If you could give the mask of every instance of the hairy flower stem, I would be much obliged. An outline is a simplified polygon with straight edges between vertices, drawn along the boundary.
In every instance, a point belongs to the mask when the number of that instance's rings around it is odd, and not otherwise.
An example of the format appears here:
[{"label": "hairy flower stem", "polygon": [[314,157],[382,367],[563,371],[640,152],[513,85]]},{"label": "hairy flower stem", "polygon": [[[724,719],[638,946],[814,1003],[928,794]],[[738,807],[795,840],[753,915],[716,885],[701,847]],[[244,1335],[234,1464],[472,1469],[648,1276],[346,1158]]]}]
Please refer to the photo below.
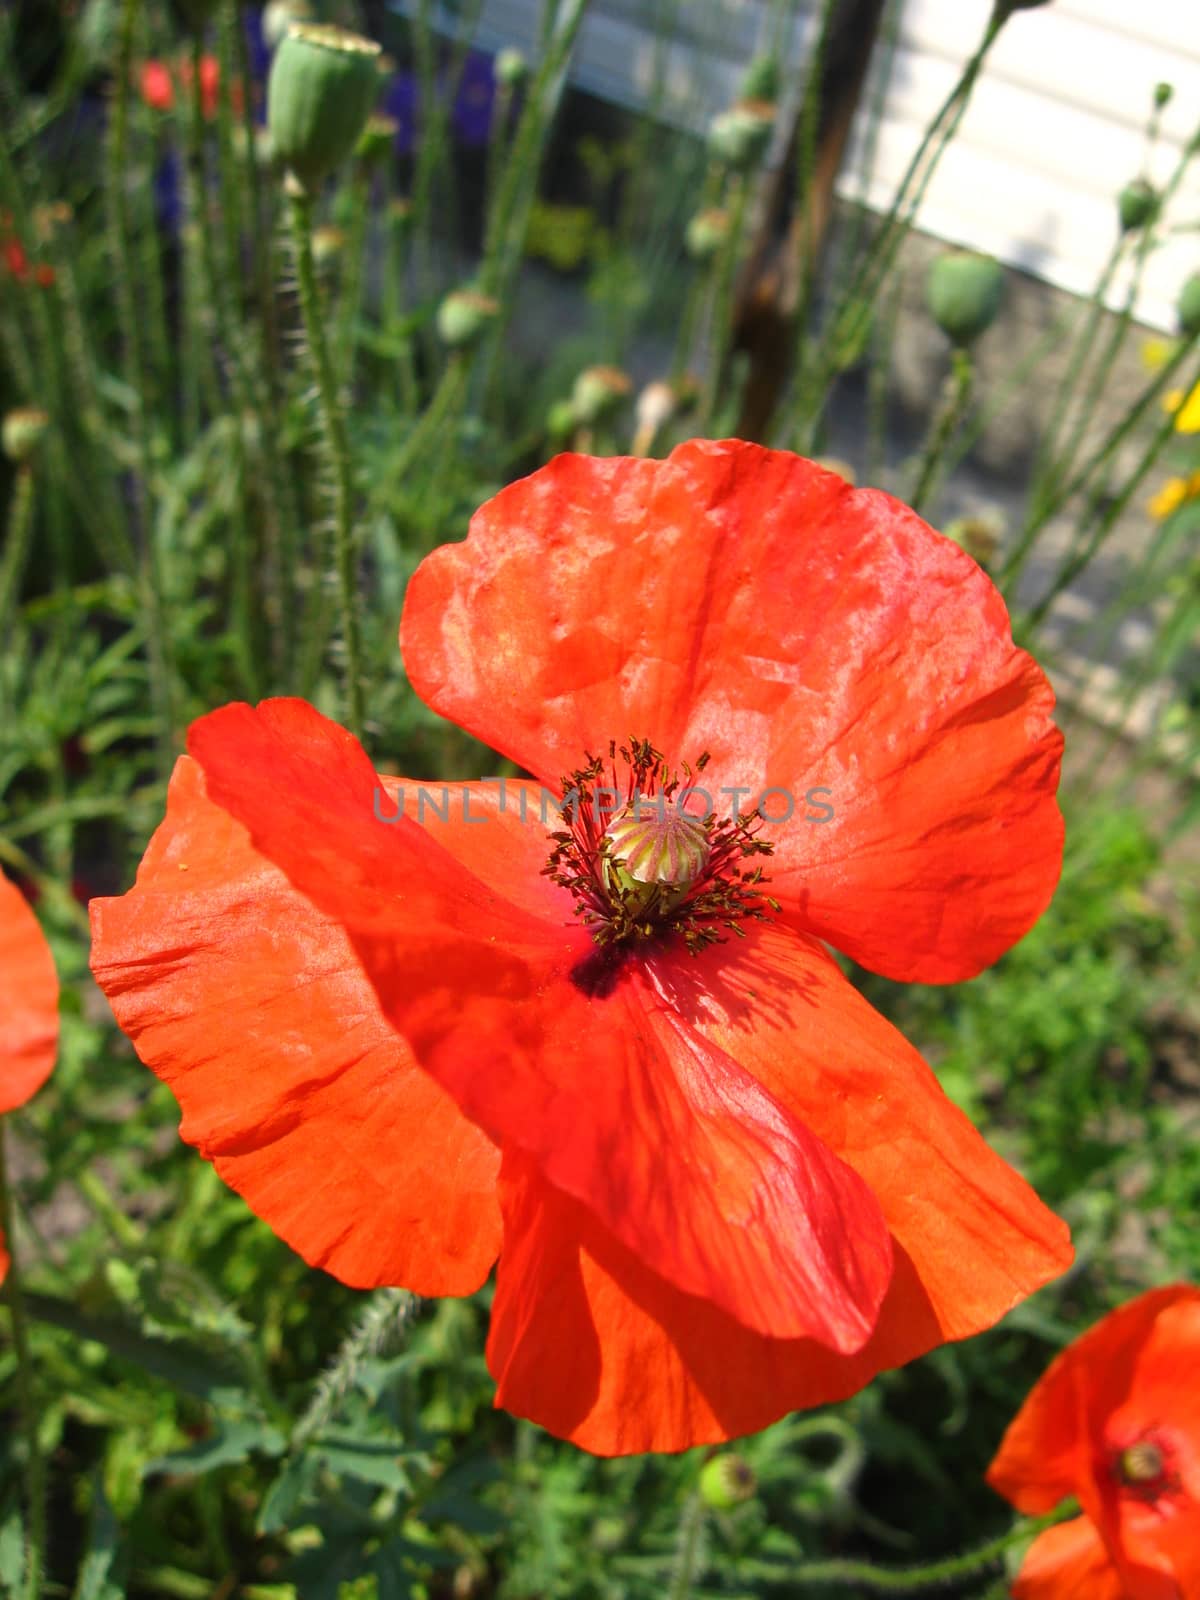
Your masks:
[{"label": "hairy flower stem", "polygon": [[0,1226],[9,1256],[9,1267],[4,1291],[11,1317],[12,1339],[16,1362],[16,1385],[20,1410],[26,1435],[28,1457],[26,1475],[28,1510],[24,1600],[40,1600],[46,1545],[46,1492],[45,1467],[39,1446],[37,1425],[38,1413],[34,1395],[33,1369],[20,1279],[6,1166],[4,1118],[0,1118]]},{"label": "hairy flower stem", "polygon": [[700,435],[708,434],[721,399],[722,381],[727,372],[729,349],[732,337],[734,284],[743,242],[750,187],[745,175],[738,175],[732,182],[732,200],[728,232],[721,246],[714,279],[712,323],[712,344],[697,421],[697,430]]},{"label": "hairy flower stem", "polygon": [[946,382],[941,403],[932,421],[916,472],[909,500],[912,509],[922,515],[927,502],[940,480],[946,453],[970,402],[973,383],[973,366],[969,352],[964,348],[956,348],[953,353],[952,371]]},{"label": "hairy flower stem", "polygon": [[1006,1550],[1077,1513],[1077,1508],[1072,1501],[1068,1507],[1061,1507],[1040,1517],[1020,1520],[1006,1533],[971,1552],[920,1567],[890,1569],[859,1561],[834,1559],[803,1564],[787,1571],[788,1585],[847,1584],[883,1593],[906,1593],[939,1586],[986,1571]]},{"label": "hairy flower stem", "polygon": [[150,495],[152,460],[145,407],[146,390],[140,340],[128,191],[129,160],[128,137],[131,68],[139,0],[123,0],[114,70],[115,86],[108,136],[106,172],[108,241],[113,270],[119,325],[123,349],[124,375],[131,397],[131,423],[138,469],[132,474],[134,500],[140,533],[139,584],[144,612],[149,673],[156,718],[160,775],[167,776],[174,761],[172,668]]},{"label": "hairy flower stem", "polygon": [[355,581],[356,556],[353,521],[353,479],[347,432],[323,321],[312,249],[313,204],[311,195],[293,179],[288,178],[287,191],[300,306],[316,384],[317,409],[332,494],[334,517],[334,558],[345,657],[344,684],[347,717],[352,733],[362,739],[364,718],[360,634]]},{"label": "hairy flower stem", "polygon": [[695,1580],[700,1576],[703,1569],[703,1552],[706,1509],[698,1490],[691,1495],[684,1508],[678,1527],[667,1596],[667,1600],[689,1600]]},{"label": "hairy flower stem", "polygon": [[798,446],[802,451],[811,448],[835,374],[853,361],[862,345],[881,290],[912,227],[940,159],[957,132],[985,62],[1010,13],[997,7],[977,48],[928,127],[903,176],[891,206],[875,238],[839,296],[815,359],[809,363],[809,374],[801,373],[793,409]]},{"label": "hairy flower stem", "polygon": [[33,473],[30,465],[26,463],[18,467],[13,484],[6,526],[5,548],[0,566],[0,637],[8,638],[9,610],[15,610],[19,600],[20,588],[28,553],[33,521]]},{"label": "hairy flower stem", "polygon": [[[235,329],[217,251],[217,241],[209,214],[205,160],[205,111],[202,75],[203,37],[197,30],[191,42],[191,93],[188,158],[199,208],[200,246],[203,291],[215,342],[228,367],[231,408],[235,423],[232,433],[234,476],[238,485],[231,509],[230,568],[236,624],[233,633],[242,673],[251,695],[257,697],[258,688],[254,647],[252,560],[246,503],[248,477],[245,443],[245,424],[250,400],[240,345],[239,330]],[[239,235],[229,193],[222,192],[220,208],[225,226],[225,243],[230,274],[235,271]]]},{"label": "hairy flower stem", "polygon": [[399,1346],[421,1304],[418,1297],[405,1290],[386,1289],[377,1292],[369,1299],[363,1313],[344,1341],[331,1365],[318,1380],[312,1399],[292,1430],[290,1449],[295,1452],[320,1433],[332,1420],[357,1379],[364,1361],[394,1352]]},{"label": "hairy flower stem", "polygon": [[1028,519],[1020,537],[1000,571],[1000,580],[1007,594],[1014,595],[1016,583],[1041,529],[1077,494],[1091,483],[1095,474],[1107,466],[1126,439],[1138,426],[1156,399],[1166,388],[1172,377],[1195,350],[1197,337],[1182,341],[1173,355],[1084,464],[1065,485],[1060,485],[1053,497],[1041,504]]}]

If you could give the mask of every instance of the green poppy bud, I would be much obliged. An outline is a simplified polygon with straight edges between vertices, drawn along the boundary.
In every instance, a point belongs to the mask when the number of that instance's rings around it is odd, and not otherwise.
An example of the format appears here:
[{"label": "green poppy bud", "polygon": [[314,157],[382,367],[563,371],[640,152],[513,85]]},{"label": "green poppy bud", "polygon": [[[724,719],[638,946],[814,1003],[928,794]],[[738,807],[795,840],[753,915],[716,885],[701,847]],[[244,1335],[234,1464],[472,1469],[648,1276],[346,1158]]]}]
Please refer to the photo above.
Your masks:
[{"label": "green poppy bud", "polygon": [[626,373],[612,366],[593,366],[578,374],[573,387],[571,401],[576,420],[582,425],[590,426],[618,407],[623,399],[631,392],[632,384]]},{"label": "green poppy bud", "polygon": [[498,52],[494,59],[493,70],[496,82],[503,88],[511,92],[520,87],[528,76],[529,68],[528,63],[522,52],[514,47],[505,47]]},{"label": "green poppy bud", "polygon": [[436,318],[438,333],[445,344],[452,348],[462,348],[475,342],[499,312],[499,305],[495,300],[474,290],[462,289],[450,293],[441,301]]},{"label": "green poppy bud", "polygon": [[1152,185],[1142,176],[1133,180],[1120,191],[1118,198],[1118,210],[1122,230],[1127,232],[1137,230],[1147,226],[1156,218],[1159,208],[1159,195]]},{"label": "green poppy bud", "polygon": [[778,58],[770,53],[754,57],[742,78],[739,101],[763,101],[773,103],[778,100],[781,86],[781,76]]},{"label": "green poppy bud", "polygon": [[391,156],[400,125],[395,118],[382,114],[373,113],[368,119],[358,142],[355,153],[358,160],[368,167],[378,167],[384,164]]},{"label": "green poppy bud", "polygon": [[730,224],[728,213],[718,208],[709,208],[693,216],[687,224],[685,235],[685,242],[688,253],[695,260],[706,261],[715,256],[728,236]]},{"label": "green poppy bud", "polygon": [[951,252],[938,258],[931,268],[927,285],[927,302],[934,319],[956,346],[967,347],[990,326],[999,311],[1003,288],[1003,269],[994,258],[966,252]]},{"label": "green poppy bud", "polygon": [[572,402],[568,399],[559,399],[549,407],[545,422],[546,432],[553,441],[560,442],[566,439],[575,429],[577,420]]},{"label": "green poppy bud", "polygon": [[713,1510],[727,1511],[751,1499],[757,1491],[757,1483],[753,1470],[741,1456],[728,1452],[709,1459],[700,1473],[698,1488],[702,1501]]},{"label": "green poppy bud", "polygon": [[268,125],[276,156],[305,188],[312,190],[352,152],[365,127],[378,91],[378,44],[335,26],[300,23],[292,25],[276,52],[269,77],[267,99]]},{"label": "green poppy bud", "polygon": [[1154,105],[1157,110],[1163,110],[1173,98],[1174,88],[1172,84],[1162,80],[1156,86],[1154,92]]},{"label": "green poppy bud", "polygon": [[728,110],[717,115],[710,124],[708,138],[709,150],[717,159],[738,170],[748,170],[760,161],[770,141],[777,108],[772,100],[742,100]]},{"label": "green poppy bud", "polygon": [[35,453],[49,427],[50,419],[46,411],[33,407],[22,407],[6,412],[1,425],[3,450],[8,459],[18,464],[27,463]]},{"label": "green poppy bud", "polygon": [[1179,297],[1177,308],[1181,331],[1189,338],[1200,335],[1200,272],[1190,276],[1184,285]]}]

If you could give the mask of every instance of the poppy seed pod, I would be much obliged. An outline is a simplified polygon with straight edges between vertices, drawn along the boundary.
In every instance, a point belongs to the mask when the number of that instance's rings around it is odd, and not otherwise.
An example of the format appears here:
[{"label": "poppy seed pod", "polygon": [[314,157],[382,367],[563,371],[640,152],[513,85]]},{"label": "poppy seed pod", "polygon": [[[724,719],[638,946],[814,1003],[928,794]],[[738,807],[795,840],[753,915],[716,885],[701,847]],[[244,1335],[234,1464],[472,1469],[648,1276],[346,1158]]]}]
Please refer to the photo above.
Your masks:
[{"label": "poppy seed pod", "polygon": [[443,299],[437,311],[436,322],[439,335],[444,343],[451,348],[462,348],[475,342],[498,313],[499,305],[493,298],[468,289],[451,292]]},{"label": "poppy seed pod", "polygon": [[1189,338],[1200,335],[1200,272],[1191,275],[1184,285],[1179,297],[1177,308],[1181,331]]},{"label": "poppy seed pod", "polygon": [[776,107],[772,100],[745,99],[713,118],[709,128],[708,147],[713,156],[737,170],[746,170],[755,166],[765,153],[774,126]]},{"label": "poppy seed pod", "polygon": [[307,190],[316,187],[340,163],[351,154],[366,125],[377,94],[379,44],[334,26],[298,23],[290,27],[275,56],[269,77],[267,99],[268,126],[276,156]]},{"label": "poppy seed pod", "polygon": [[1158,193],[1146,178],[1138,176],[1120,191],[1118,198],[1118,209],[1121,228],[1126,232],[1137,230],[1149,225],[1157,216],[1160,202]]},{"label": "poppy seed pod", "polygon": [[689,255],[695,260],[706,261],[715,256],[728,236],[730,223],[728,213],[720,208],[710,208],[694,215],[688,222],[685,233],[685,244]]},{"label": "poppy seed pod", "polygon": [[764,101],[773,103],[778,100],[781,86],[781,76],[778,58],[769,53],[754,58],[746,70],[741,83],[740,99],[744,101]]},{"label": "poppy seed pod", "polygon": [[600,365],[588,368],[579,374],[573,386],[571,400],[576,421],[585,426],[591,425],[616,408],[632,389],[630,378],[617,367]]},{"label": "poppy seed pod", "polygon": [[711,1509],[722,1511],[730,1510],[752,1498],[757,1491],[757,1482],[753,1470],[743,1457],[734,1453],[726,1453],[709,1459],[700,1473],[698,1488],[701,1499]]},{"label": "poppy seed pod", "polygon": [[8,459],[19,464],[25,464],[32,458],[47,430],[50,420],[48,413],[40,408],[22,407],[11,410],[4,415],[0,430],[2,436],[3,452]]},{"label": "poppy seed pod", "polygon": [[399,130],[399,124],[394,117],[373,113],[369,118],[358,141],[355,153],[357,157],[366,167],[378,167],[384,164],[391,155]]},{"label": "poppy seed pod", "polygon": [[1003,269],[994,258],[966,252],[952,252],[938,258],[931,268],[927,285],[927,304],[936,322],[957,347],[967,347],[993,323],[999,309],[1003,287]]}]

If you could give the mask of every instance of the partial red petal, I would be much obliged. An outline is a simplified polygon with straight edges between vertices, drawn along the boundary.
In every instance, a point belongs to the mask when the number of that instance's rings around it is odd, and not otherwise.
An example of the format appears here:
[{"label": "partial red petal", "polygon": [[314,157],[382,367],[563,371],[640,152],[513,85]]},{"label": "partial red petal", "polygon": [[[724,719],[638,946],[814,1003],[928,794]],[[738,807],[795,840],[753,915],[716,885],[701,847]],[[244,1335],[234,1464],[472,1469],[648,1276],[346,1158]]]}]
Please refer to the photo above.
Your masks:
[{"label": "partial red petal", "polygon": [[[498,1145],[528,1152],[549,1180],[587,1205],[630,1248],[682,1289],[711,1300],[764,1331],[811,1335],[843,1350],[859,1348],[870,1332],[887,1281],[889,1241],[870,1190],[720,1050],[650,1023],[646,1007],[661,1008],[634,964],[596,976],[595,948],[585,930],[567,925],[569,898],[561,892],[556,918],[541,920],[465,870],[409,820],[390,827],[371,816],[375,776],[356,741],[301,702],[270,702],[256,710],[235,705],[204,719],[192,729],[191,747],[205,769],[210,796],[248,827],[257,848],[285,872],[296,888],[348,930],[390,1020],[423,1065]],[[505,852],[506,831],[480,827],[475,838]]]},{"label": "partial red petal", "polygon": [[[1200,1369],[1200,1290],[1180,1285],[1133,1303],[1149,1300],[1153,1316],[1126,1319],[1122,1343],[1107,1346],[1108,1364],[1092,1373],[1090,1423],[1091,1472],[1079,1491],[1082,1503],[1102,1532],[1111,1556],[1133,1600],[1176,1600],[1176,1595],[1200,1594],[1200,1391],[1195,1378]],[[1163,1449],[1167,1469],[1163,1486],[1151,1496],[1122,1486],[1111,1464],[1120,1451],[1145,1439]]]},{"label": "partial red petal", "polygon": [[648,963],[665,1003],[687,1019],[691,1030],[733,1056],[777,1102],[859,1174],[877,1198],[894,1239],[911,1261],[921,1287],[911,1313],[911,1355],[946,1340],[967,1337],[990,1325],[1044,1283],[1064,1271],[1073,1257],[1067,1229],[1011,1167],[990,1149],[966,1116],[951,1103],[916,1050],[854,990],[822,946],[789,930],[758,924],[743,939],[690,957],[668,949]]},{"label": "partial red petal", "polygon": [[873,969],[904,980],[947,981],[972,976],[1014,943],[1044,911],[1058,877],[1063,828],[1054,797],[1061,749],[1048,682],[1028,656],[1014,648],[1001,596],[970,559],[899,503],[876,491],[855,491],[802,458],[734,441],[692,441],[663,462],[565,456],[504,491],[475,515],[467,543],[441,548],[421,564],[409,587],[401,632],[406,664],[415,687],[431,705],[551,783],[613,737],[647,737],[674,762],[712,754],[704,782],[723,811],[734,788],[747,809],[770,787],[769,814],[791,819],[772,829],[774,890],[797,922]]},{"label": "partial red petal", "polygon": [[4,1237],[3,1230],[0,1228],[0,1284],[3,1284],[7,1274],[11,1259],[7,1250]]},{"label": "partial red petal", "polygon": [[1095,1528],[1087,1518],[1080,1517],[1043,1531],[1030,1546],[1012,1590],[1013,1600],[1129,1600]]},{"label": "partial red petal", "polygon": [[812,1340],[766,1338],[707,1301],[684,1294],[655,1274],[582,1207],[545,1182],[529,1162],[507,1153],[500,1183],[505,1229],[488,1345],[489,1366],[498,1384],[496,1403],[599,1455],[680,1450],[757,1431],[790,1411],[837,1401],[857,1391],[881,1371],[902,1364],[938,1341],[937,1323],[911,1262],[897,1246],[891,1283],[872,1339],[854,1354],[839,1354]]},{"label": "partial red petal", "polygon": [[16,886],[0,873],[0,1115],[24,1104],[43,1085],[54,1065],[58,1036],[58,981],[51,953],[34,912]]},{"label": "partial red petal", "polygon": [[296,892],[277,868],[253,850],[244,828],[207,798],[201,769],[184,757],[172,778],[166,818],[149,846],[134,889],[119,899],[91,901],[94,973],[143,1060],[173,1088],[183,1112],[181,1131],[275,1231],[307,1259],[357,1287],[399,1283],[428,1295],[469,1293],[484,1280],[497,1254],[500,1230],[495,1191],[499,1152],[416,1064],[383,1015],[344,931]]},{"label": "partial red petal", "polygon": [[[1130,1397],[1143,1345],[1162,1313],[1180,1304],[1200,1299],[1200,1291],[1178,1284],[1147,1293],[1112,1312],[1060,1353],[1037,1383],[1009,1427],[987,1474],[988,1482],[1024,1513],[1037,1514],[1050,1509],[1067,1494],[1079,1494],[1098,1525],[1106,1518],[1093,1466],[1104,1459],[1108,1448],[1105,1437],[1113,1412]],[[1145,1422],[1158,1419],[1147,1409]]]}]

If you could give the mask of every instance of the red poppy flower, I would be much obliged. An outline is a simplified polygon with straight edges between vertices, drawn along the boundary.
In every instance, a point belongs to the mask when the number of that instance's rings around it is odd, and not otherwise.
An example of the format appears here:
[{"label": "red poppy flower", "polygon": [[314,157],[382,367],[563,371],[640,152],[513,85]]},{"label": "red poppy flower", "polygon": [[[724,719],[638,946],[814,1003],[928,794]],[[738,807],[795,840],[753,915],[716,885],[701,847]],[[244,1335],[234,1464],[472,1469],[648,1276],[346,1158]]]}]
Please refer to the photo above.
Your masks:
[{"label": "red poppy flower", "polygon": [[[977,973],[1027,930],[1051,897],[1061,854],[1061,822],[1054,798],[1061,744],[1045,677],[1012,643],[1001,598],[972,561],[899,504],[780,451],[695,441],[663,461],[562,456],[481,508],[465,543],[437,550],[418,570],[407,594],[401,645],[416,692],[539,780],[417,789],[378,777],[354,738],[298,700],[228,707],[196,722],[134,891],[92,904],[95,973],[142,1057],[178,1094],[183,1133],[303,1256],[356,1285],[402,1283],[423,1294],[470,1292],[500,1257],[488,1353],[501,1404],[598,1453],[678,1449],[759,1428],[789,1410],[847,1396],[884,1369],[987,1326],[1070,1261],[1066,1231],[943,1095],[922,1059],[851,987],[822,941],[893,977],[944,982]],[[718,797],[707,823],[671,772]],[[545,789],[574,804],[557,820]]]},{"label": "red poppy flower", "polygon": [[[171,110],[174,104],[174,86],[170,69],[164,62],[151,60],[142,65],[140,81],[140,91],[144,102],[153,109],[164,112]],[[219,103],[220,68],[218,60],[209,54],[201,57],[200,70],[201,103],[204,116],[210,118],[216,114]],[[192,64],[186,60],[180,64],[180,73],[183,86],[189,93],[192,81]],[[232,101],[235,114],[241,111],[241,86],[236,82],[233,86]]]},{"label": "red poppy flower", "polygon": [[164,62],[157,60],[149,60],[142,65],[140,77],[140,91],[144,103],[152,109],[162,112],[170,111],[174,103],[174,90],[170,69]]},{"label": "red poppy flower", "polygon": [[1196,1600],[1200,1589],[1200,1289],[1177,1284],[1150,1292],[1111,1313],[1058,1356],[1033,1390],[1007,1432],[987,1475],[992,1486],[1026,1514],[1045,1513],[1069,1495],[1078,1498],[1084,1515],[1043,1532],[1029,1549],[1013,1592],[1017,1600]]},{"label": "red poppy flower", "polygon": [[[58,982],[51,954],[34,913],[18,888],[0,873],[0,1116],[22,1105],[43,1085],[54,1063],[58,1031]],[[0,1231],[0,1283],[8,1271],[9,1257]]]},{"label": "red poppy flower", "polygon": [[18,281],[23,281],[28,277],[30,268],[27,254],[20,240],[14,237],[10,237],[3,240],[2,248],[5,265],[10,275]]}]

